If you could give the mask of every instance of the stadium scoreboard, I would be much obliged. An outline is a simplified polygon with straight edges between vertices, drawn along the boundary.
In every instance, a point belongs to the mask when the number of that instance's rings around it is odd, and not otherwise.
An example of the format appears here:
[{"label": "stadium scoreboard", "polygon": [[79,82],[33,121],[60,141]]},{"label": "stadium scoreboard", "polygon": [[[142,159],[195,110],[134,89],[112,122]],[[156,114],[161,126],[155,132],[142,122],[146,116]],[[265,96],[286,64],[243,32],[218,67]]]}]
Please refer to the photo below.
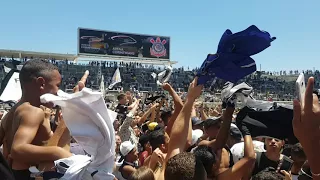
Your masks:
[{"label": "stadium scoreboard", "polygon": [[119,32],[98,30],[91,29],[79,28],[78,31],[78,54],[81,55],[109,56],[124,57],[132,57],[148,59],[170,61],[170,37],[159,36],[153,35],[145,35]]}]

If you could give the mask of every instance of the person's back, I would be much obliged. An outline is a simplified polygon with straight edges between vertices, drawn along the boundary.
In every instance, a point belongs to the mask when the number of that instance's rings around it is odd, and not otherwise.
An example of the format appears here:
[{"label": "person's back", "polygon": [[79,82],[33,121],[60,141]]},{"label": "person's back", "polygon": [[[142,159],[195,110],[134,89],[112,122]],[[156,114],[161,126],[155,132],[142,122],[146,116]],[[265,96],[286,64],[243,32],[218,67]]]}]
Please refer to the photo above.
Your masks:
[{"label": "person's back", "polygon": [[59,88],[61,81],[61,77],[58,68],[48,62],[41,60],[30,60],[25,64],[21,70],[19,77],[22,89],[22,97],[19,103],[14,106],[4,118],[1,123],[0,136],[0,143],[4,145],[3,149],[5,157],[11,166],[16,179],[29,179],[30,177],[29,167],[32,165],[36,165],[42,161],[53,161],[61,158],[65,158],[71,156],[70,152],[65,151],[61,148],[57,147],[41,147],[41,145],[51,137],[52,133],[49,119],[45,118],[45,113],[40,107],[40,96],[47,93],[56,94]]}]

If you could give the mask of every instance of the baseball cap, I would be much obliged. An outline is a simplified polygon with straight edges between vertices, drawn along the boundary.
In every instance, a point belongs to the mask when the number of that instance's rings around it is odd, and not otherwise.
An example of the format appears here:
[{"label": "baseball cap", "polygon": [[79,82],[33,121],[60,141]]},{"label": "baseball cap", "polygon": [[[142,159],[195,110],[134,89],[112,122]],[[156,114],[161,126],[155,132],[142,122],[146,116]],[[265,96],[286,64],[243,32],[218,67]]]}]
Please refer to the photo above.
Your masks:
[{"label": "baseball cap", "polygon": [[125,142],[121,143],[120,148],[121,157],[122,155],[123,157],[127,155],[134,149],[135,145],[134,145],[129,141],[123,141]]},{"label": "baseball cap", "polygon": [[230,132],[230,136],[234,138],[234,139],[241,140],[243,136],[242,135],[241,131],[239,129],[235,124],[231,123]]},{"label": "baseball cap", "polygon": [[198,140],[201,136],[202,138],[203,132],[203,131],[198,129],[196,130],[192,130],[192,139],[191,146],[192,146],[197,143]]},{"label": "baseball cap", "polygon": [[204,121],[201,120],[197,117],[192,117],[191,120],[192,120],[192,124],[193,126],[202,124]]},{"label": "baseball cap", "polygon": [[212,126],[216,125],[221,122],[221,117],[212,117],[208,118],[208,119],[204,121],[204,128],[206,129]]}]

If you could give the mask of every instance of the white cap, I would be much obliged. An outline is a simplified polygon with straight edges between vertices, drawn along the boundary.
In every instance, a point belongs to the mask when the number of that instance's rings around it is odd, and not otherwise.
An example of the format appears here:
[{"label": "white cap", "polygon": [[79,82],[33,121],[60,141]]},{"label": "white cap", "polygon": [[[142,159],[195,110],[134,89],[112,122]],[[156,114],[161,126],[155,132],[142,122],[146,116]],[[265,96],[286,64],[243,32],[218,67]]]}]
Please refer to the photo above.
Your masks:
[{"label": "white cap", "polygon": [[202,138],[203,132],[203,131],[199,129],[195,129],[197,130],[192,130],[192,139],[191,146],[192,146],[196,143],[197,143],[198,140],[201,136]]},{"label": "white cap", "polygon": [[121,155],[124,156],[128,155],[130,152],[131,151],[134,149],[135,145],[133,145],[130,141],[126,141],[122,143],[121,142],[120,149]]}]

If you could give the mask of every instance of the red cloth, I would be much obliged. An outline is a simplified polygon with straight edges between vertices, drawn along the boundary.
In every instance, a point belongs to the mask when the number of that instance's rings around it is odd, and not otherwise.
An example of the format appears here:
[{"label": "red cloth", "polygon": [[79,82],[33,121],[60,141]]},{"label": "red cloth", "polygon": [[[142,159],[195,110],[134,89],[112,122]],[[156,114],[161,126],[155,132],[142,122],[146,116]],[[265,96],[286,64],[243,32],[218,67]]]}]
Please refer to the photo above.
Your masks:
[{"label": "red cloth", "polygon": [[149,155],[147,151],[142,151],[144,152],[140,153],[139,158],[140,166],[143,166],[143,164],[145,160]]}]

